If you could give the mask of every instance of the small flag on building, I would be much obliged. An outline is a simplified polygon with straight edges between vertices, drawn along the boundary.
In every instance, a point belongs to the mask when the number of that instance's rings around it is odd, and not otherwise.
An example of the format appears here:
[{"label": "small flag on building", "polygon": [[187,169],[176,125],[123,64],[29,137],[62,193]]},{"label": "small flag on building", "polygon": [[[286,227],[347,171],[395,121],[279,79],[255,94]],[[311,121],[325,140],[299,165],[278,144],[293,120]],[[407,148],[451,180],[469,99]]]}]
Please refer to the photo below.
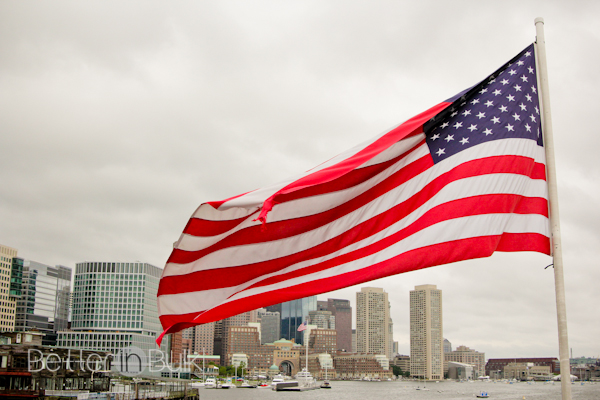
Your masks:
[{"label": "small flag on building", "polygon": [[307,329],[307,325],[306,322],[304,322],[298,327],[297,331],[300,332],[301,332]]}]

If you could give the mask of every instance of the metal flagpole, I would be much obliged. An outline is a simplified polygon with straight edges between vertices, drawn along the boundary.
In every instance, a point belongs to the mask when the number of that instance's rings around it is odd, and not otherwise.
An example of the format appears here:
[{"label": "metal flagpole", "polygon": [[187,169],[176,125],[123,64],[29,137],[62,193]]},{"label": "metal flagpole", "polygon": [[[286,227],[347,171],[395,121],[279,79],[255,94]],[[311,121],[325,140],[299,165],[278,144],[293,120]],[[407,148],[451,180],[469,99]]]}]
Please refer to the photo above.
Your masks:
[{"label": "metal flagpole", "polygon": [[568,339],[564,281],[561,238],[560,230],[558,200],[553,135],[549,94],[544,31],[543,27],[544,23],[543,18],[535,18],[536,30],[536,55],[538,67],[541,96],[542,128],[544,139],[549,196],[550,217],[552,245],[558,325],[559,341],[559,350],[562,396],[562,400],[571,400],[570,362],[568,348]]}]

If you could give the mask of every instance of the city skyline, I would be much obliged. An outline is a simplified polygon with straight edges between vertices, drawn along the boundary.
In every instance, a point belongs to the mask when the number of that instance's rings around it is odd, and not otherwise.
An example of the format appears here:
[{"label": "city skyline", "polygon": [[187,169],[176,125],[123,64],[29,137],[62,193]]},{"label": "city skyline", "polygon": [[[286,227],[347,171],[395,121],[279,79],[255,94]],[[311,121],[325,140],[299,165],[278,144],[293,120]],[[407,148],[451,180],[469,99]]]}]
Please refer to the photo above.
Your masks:
[{"label": "city skyline", "polygon": [[[526,352],[517,354],[508,353],[497,353],[491,352],[486,348],[485,341],[471,340],[472,341],[462,340],[456,336],[444,333],[444,338],[448,339],[452,342],[454,347],[465,346],[475,348],[486,353],[486,358],[490,352],[489,358],[531,357],[558,357],[558,346],[554,353],[537,353],[535,354]],[[401,330],[403,325],[394,327],[394,341],[399,342],[398,354],[410,354],[409,326],[408,321],[410,313],[394,312],[394,307],[390,305],[390,315],[393,321],[395,316],[401,320],[406,319],[406,331]],[[356,329],[356,304],[355,300],[357,292],[352,293],[355,296],[348,299],[341,299],[339,294],[351,291],[360,291],[362,287],[373,287],[376,285],[357,285],[337,291],[326,293],[316,296],[316,300],[327,304],[327,299],[337,296],[341,300],[347,300],[351,306],[352,312],[352,327]],[[574,357],[599,357],[595,354],[582,354],[574,353]],[[72,289],[75,276],[73,273],[71,284]],[[27,262],[39,263],[36,261],[24,259]],[[407,299],[406,304],[408,304],[408,295],[411,289],[406,294]],[[387,292],[384,286],[377,286]],[[381,279],[373,282],[378,282],[385,281],[385,279]],[[23,259],[18,252],[17,258]],[[422,281],[414,286],[423,284]],[[402,337],[398,341],[397,337]]]}]

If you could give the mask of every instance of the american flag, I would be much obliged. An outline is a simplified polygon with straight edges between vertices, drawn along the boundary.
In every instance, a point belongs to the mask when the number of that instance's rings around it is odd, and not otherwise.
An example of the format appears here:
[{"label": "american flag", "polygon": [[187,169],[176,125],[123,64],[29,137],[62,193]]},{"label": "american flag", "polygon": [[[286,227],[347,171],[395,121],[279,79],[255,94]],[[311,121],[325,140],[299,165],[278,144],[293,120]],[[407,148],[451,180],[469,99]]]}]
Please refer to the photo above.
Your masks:
[{"label": "american flag", "polygon": [[304,322],[298,327],[297,331],[300,332],[301,332],[307,329],[307,324],[308,323]]},{"label": "american flag", "polygon": [[166,264],[158,291],[159,316],[166,334],[273,304],[331,291],[399,273],[463,260],[490,256],[494,251],[533,251],[550,254],[547,189],[545,174],[545,157],[541,134],[534,49],[531,45],[480,83],[412,118],[389,131],[349,150],[308,172],[275,185],[221,201],[202,204],[192,216]]}]

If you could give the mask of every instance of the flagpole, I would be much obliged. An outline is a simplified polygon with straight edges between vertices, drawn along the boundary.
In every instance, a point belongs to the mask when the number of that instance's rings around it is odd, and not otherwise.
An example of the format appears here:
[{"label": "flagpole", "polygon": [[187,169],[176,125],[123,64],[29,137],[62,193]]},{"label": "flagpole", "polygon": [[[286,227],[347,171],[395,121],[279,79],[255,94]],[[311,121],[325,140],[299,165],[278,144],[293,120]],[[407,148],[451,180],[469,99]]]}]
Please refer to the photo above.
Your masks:
[{"label": "flagpole", "polygon": [[564,278],[559,216],[557,187],[553,133],[551,118],[551,110],[549,97],[548,78],[546,60],[545,39],[543,26],[544,22],[543,18],[535,18],[536,30],[536,56],[538,65],[539,79],[541,94],[542,129],[544,137],[544,143],[546,154],[546,162],[549,196],[550,218],[552,237],[552,248],[555,284],[559,341],[559,350],[562,396],[562,400],[571,400],[570,361],[569,357]]}]

